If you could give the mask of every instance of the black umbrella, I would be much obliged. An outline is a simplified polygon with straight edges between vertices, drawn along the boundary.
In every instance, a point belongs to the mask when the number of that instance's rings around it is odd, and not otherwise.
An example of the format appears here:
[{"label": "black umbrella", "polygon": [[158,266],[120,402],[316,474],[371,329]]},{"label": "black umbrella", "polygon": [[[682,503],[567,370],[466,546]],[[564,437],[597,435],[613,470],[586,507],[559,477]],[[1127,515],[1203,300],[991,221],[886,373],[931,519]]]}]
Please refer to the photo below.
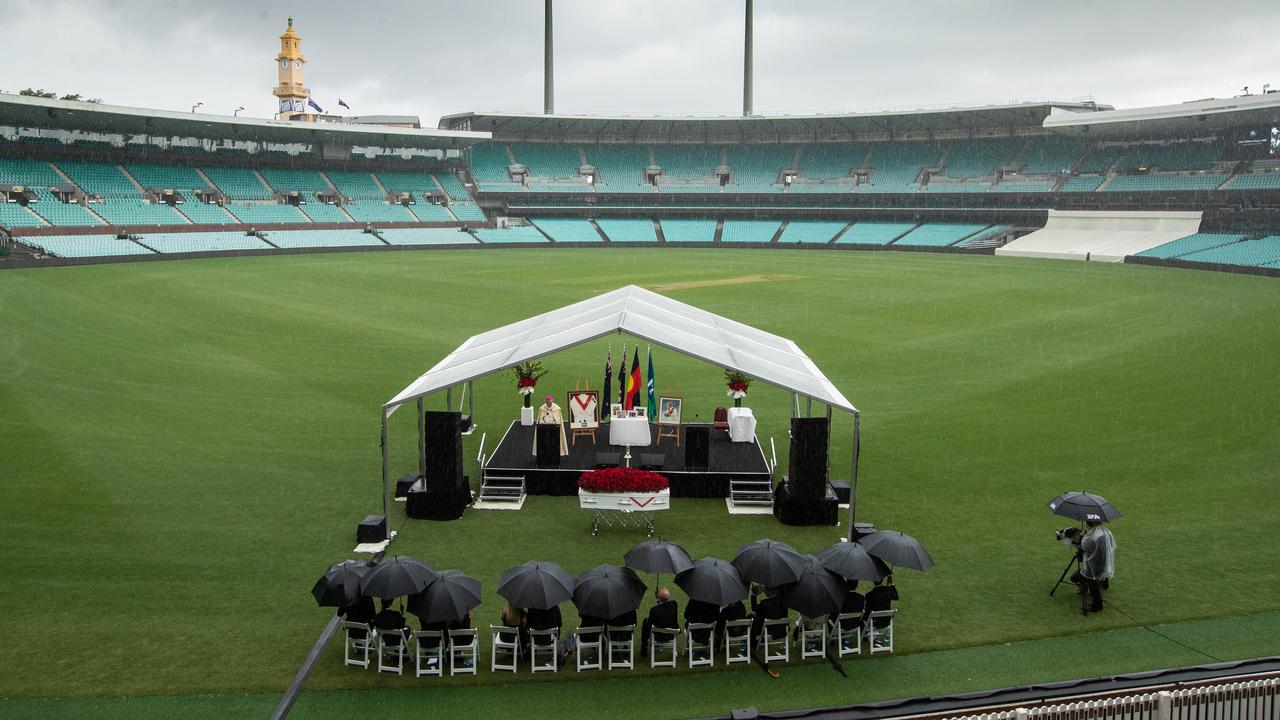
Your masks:
[{"label": "black umbrella", "polygon": [[319,606],[345,607],[354,603],[359,598],[361,581],[371,568],[367,561],[359,560],[346,560],[331,566],[315,584],[311,591]]},{"label": "black umbrella", "polygon": [[479,581],[464,574],[458,570],[451,569],[440,572],[439,577],[422,592],[408,597],[407,610],[418,617],[423,623],[450,622],[462,620],[470,610],[481,603],[481,586]]},{"label": "black umbrella", "polygon": [[746,581],[758,583],[766,587],[777,587],[794,582],[799,579],[801,571],[805,564],[805,558],[788,544],[765,539],[748,543],[742,546],[732,562]]},{"label": "black umbrella", "polygon": [[898,531],[878,531],[858,540],[866,549],[869,554],[895,566],[924,571],[934,566],[934,562],[928,553],[916,539]]},{"label": "black umbrella", "polygon": [[425,562],[419,559],[408,556],[397,556],[373,566],[361,581],[361,594],[386,600],[419,593],[438,577],[438,573]]},{"label": "black umbrella", "polygon": [[807,617],[813,618],[841,612],[848,591],[843,578],[824,567],[816,556],[802,556],[805,563],[801,571],[798,581],[782,590],[780,596],[783,604]]},{"label": "black umbrella", "polygon": [[720,559],[707,557],[695,561],[690,568],[676,575],[675,583],[684,590],[690,598],[719,606],[723,606],[745,599],[748,593],[746,585],[737,569],[730,563]]},{"label": "black umbrella", "polygon": [[864,580],[877,581],[889,574],[890,570],[883,561],[869,554],[864,546],[856,542],[838,542],[816,554],[816,558],[829,570],[851,580]]},{"label": "black umbrella", "polygon": [[647,587],[636,573],[629,568],[605,564],[587,571],[578,577],[573,592],[573,601],[580,614],[602,618],[607,620],[638,609]]},{"label": "black umbrella", "polygon": [[678,574],[690,568],[693,564],[687,552],[678,544],[662,540],[650,540],[636,546],[627,552],[624,557],[625,566],[634,570],[658,574]]},{"label": "black umbrella", "polygon": [[543,610],[552,608],[572,596],[575,579],[555,563],[531,561],[503,572],[498,588],[498,593],[516,607]]},{"label": "black umbrella", "polygon": [[1096,520],[1109,522],[1122,516],[1106,499],[1098,495],[1075,491],[1062,494],[1050,501],[1048,506],[1053,514],[1070,518],[1081,521]]}]

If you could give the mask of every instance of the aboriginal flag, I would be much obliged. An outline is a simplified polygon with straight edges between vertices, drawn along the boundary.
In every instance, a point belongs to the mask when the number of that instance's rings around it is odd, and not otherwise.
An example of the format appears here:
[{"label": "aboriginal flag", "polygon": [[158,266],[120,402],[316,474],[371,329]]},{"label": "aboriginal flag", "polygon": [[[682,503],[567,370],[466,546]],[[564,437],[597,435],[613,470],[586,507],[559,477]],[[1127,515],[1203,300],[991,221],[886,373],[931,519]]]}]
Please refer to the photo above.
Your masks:
[{"label": "aboriginal flag", "polygon": [[634,352],[631,371],[626,380],[626,391],[624,405],[624,409],[629,410],[633,409],[639,392],[642,385],[642,376],[639,364],[638,349],[638,345]]}]

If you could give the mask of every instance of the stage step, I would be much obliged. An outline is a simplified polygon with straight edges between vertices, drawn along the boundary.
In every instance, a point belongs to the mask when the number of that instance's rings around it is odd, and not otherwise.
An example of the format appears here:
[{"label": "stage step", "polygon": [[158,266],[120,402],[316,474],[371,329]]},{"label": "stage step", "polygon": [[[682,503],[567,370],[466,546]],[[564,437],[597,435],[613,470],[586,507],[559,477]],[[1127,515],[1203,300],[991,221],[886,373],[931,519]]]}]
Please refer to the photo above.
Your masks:
[{"label": "stage step", "polygon": [[755,479],[749,480],[731,479],[727,505],[730,513],[751,511],[752,512],[771,512],[773,505],[772,481],[768,479]]},{"label": "stage step", "polygon": [[525,476],[495,475],[486,474],[483,479],[479,494],[473,507],[477,509],[518,509],[522,506],[526,496]]}]

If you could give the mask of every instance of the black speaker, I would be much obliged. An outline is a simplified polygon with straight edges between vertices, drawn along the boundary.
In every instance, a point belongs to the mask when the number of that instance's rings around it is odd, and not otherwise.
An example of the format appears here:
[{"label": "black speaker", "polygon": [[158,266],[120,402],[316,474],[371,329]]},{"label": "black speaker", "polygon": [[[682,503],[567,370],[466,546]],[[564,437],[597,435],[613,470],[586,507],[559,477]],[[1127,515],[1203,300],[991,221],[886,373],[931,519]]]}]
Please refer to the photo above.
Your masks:
[{"label": "black speaker", "polygon": [[425,415],[426,457],[426,471],[424,476],[427,485],[452,488],[458,485],[463,473],[463,449],[460,430],[461,422],[461,414],[457,412],[439,411],[427,411]]},{"label": "black speaker", "polygon": [[373,543],[380,542],[387,539],[387,525],[386,516],[382,515],[369,515],[357,525],[357,543],[361,544],[366,543]]},{"label": "black speaker", "polygon": [[792,418],[788,478],[796,495],[809,498],[820,498],[826,494],[829,424],[825,417],[817,418]]},{"label": "black speaker", "polygon": [[710,427],[703,425],[685,427],[684,447],[685,451],[685,469],[699,469],[704,470],[708,468],[709,460],[710,434]]},{"label": "black speaker", "polygon": [[560,463],[560,439],[561,427],[556,424],[536,424],[535,428],[537,455],[537,468],[558,468]]}]

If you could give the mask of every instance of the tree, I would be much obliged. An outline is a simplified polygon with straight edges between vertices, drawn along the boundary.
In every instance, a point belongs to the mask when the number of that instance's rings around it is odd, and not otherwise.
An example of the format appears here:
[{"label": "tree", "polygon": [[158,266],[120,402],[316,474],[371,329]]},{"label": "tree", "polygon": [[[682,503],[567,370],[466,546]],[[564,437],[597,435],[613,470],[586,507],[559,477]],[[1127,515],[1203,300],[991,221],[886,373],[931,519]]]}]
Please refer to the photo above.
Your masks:
[{"label": "tree", "polygon": [[65,94],[59,97],[57,93],[52,91],[46,91],[42,88],[38,89],[27,88],[20,91],[19,95],[24,96],[85,102],[102,104],[101,98],[85,98],[80,93],[70,94]]}]

